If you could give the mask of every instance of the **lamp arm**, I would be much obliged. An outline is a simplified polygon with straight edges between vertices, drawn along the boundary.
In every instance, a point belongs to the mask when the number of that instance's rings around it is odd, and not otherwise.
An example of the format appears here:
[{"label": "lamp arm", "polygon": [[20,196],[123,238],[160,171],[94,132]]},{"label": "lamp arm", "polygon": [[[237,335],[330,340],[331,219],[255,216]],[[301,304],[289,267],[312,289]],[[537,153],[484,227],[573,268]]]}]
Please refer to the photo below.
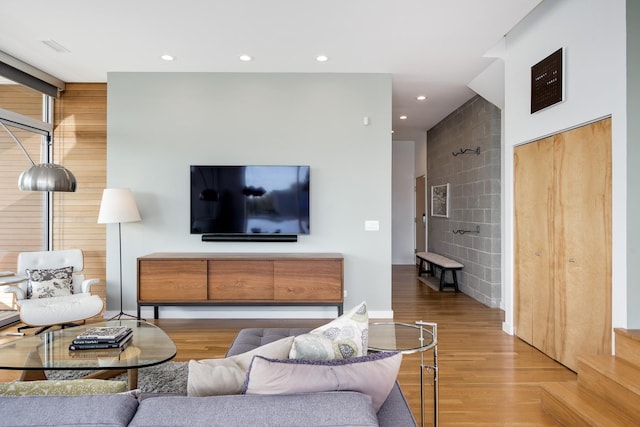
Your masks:
[{"label": "lamp arm", "polygon": [[0,120],[0,125],[12,138],[18,145],[31,163],[34,167],[36,165],[35,163],[29,155],[22,143],[21,143],[10,129],[1,121]]}]

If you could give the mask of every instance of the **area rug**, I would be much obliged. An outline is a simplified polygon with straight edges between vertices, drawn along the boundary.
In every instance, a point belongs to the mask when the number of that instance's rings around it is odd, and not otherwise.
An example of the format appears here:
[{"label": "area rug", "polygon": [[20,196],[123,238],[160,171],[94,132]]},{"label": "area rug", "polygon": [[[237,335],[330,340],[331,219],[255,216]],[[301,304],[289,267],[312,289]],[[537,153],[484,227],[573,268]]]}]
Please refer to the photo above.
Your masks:
[{"label": "area rug", "polygon": [[[187,395],[188,362],[169,362],[146,368],[138,369],[138,388],[143,392],[168,393],[175,393],[183,395]],[[48,370],[44,372],[49,380],[63,380],[80,378],[95,372],[88,370],[67,371],[59,370]],[[127,381],[127,374],[123,374],[110,379],[112,380]]]}]

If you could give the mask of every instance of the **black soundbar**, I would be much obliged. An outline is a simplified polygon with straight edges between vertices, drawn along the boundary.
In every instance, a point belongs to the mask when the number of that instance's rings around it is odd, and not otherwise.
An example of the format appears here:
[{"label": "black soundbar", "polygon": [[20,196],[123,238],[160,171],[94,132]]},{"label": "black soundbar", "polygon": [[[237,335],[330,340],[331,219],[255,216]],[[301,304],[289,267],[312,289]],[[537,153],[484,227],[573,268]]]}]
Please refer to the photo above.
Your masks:
[{"label": "black soundbar", "polygon": [[202,234],[202,242],[297,242],[298,236],[294,234],[237,234],[216,233],[212,234]]}]

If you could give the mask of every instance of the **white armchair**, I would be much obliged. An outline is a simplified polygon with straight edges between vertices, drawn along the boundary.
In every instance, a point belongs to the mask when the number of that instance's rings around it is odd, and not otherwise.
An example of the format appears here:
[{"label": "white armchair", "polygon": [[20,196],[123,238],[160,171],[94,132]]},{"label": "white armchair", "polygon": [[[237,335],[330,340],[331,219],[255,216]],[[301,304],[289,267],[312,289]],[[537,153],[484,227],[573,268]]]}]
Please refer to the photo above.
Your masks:
[{"label": "white armchair", "polygon": [[[27,325],[18,329],[29,327],[41,327],[37,334],[54,325],[66,325],[85,320],[99,314],[103,308],[103,301],[99,296],[90,294],[91,287],[101,281],[97,279],[86,279],[82,273],[83,267],[83,252],[79,249],[32,252],[23,252],[18,255],[18,275],[25,275],[23,280],[10,286],[5,286],[5,292],[14,293],[20,314],[21,321]],[[68,281],[70,275],[72,280],[69,285]],[[52,273],[55,277],[46,277]]]}]

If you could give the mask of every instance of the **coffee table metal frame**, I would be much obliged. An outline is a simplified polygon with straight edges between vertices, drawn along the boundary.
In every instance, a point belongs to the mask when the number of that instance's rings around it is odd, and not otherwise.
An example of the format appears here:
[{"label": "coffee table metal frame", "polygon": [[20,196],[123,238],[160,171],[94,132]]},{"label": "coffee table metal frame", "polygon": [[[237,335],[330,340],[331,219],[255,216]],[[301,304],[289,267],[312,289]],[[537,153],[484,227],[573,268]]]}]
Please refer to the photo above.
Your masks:
[{"label": "coffee table metal frame", "polygon": [[[421,425],[424,427],[425,423],[424,380],[424,370],[432,371],[434,416],[434,427],[438,427],[438,403],[439,399],[438,392],[438,370],[437,347],[437,324],[429,322],[417,321],[413,324],[397,322],[374,322],[369,324],[369,351],[398,351],[404,354],[409,354],[420,353],[420,386],[421,408]],[[394,343],[389,342],[379,346],[371,346],[372,337],[376,337],[376,328],[382,333],[385,328],[387,333],[394,332]],[[399,341],[395,336],[395,331],[399,331],[408,332],[412,335],[414,332],[411,330],[415,330],[415,334],[409,340]],[[424,352],[433,349],[433,364],[425,364],[424,357]]]},{"label": "coffee table metal frame", "polygon": [[[23,370],[20,380],[28,380],[47,379],[44,370],[95,370],[96,372],[83,378],[109,378],[126,371],[128,375],[129,388],[137,388],[137,380],[138,368],[153,366],[166,362],[174,358],[177,352],[176,346],[168,335],[158,327],[150,323],[137,320],[117,320],[105,322],[92,323],[16,339],[0,345],[0,369]],[[69,346],[74,338],[88,328],[98,326],[130,326],[133,330],[133,339],[124,349],[86,350],[69,351]]]}]

